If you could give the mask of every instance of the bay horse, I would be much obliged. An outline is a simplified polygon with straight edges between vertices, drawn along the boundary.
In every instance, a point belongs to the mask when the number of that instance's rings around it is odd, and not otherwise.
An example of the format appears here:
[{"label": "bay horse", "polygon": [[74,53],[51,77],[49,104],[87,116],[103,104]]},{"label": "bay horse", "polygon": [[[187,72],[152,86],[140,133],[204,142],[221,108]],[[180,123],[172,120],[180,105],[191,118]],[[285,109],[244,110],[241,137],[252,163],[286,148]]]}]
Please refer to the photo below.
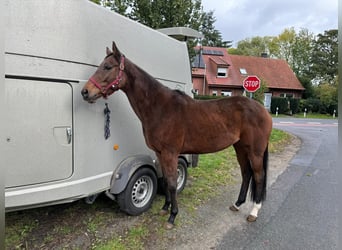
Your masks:
[{"label": "bay horse", "polygon": [[124,56],[113,41],[112,51],[107,47],[107,55],[96,71],[90,78],[81,91],[84,100],[90,103],[94,103],[100,97],[106,98],[110,95],[119,90],[123,91],[128,98],[129,102],[142,124],[143,132],[147,146],[154,150],[161,166],[166,188],[165,202],[160,212],[161,215],[167,215],[171,204],[170,214],[165,226],[168,230],[172,228],[178,212],[177,195],[177,163],[179,154],[199,154],[215,152],[233,145],[241,169],[242,181],[240,192],[237,201],[229,208],[233,211],[238,211],[240,207],[245,201],[249,186],[251,186],[251,197],[254,202],[253,208],[246,220],[251,222],[257,219],[259,209],[266,196],[266,188],[268,153],[268,143],[272,127],[272,118],[263,106],[254,100],[241,96],[236,96],[205,101],[195,100],[181,91],[169,89]]}]

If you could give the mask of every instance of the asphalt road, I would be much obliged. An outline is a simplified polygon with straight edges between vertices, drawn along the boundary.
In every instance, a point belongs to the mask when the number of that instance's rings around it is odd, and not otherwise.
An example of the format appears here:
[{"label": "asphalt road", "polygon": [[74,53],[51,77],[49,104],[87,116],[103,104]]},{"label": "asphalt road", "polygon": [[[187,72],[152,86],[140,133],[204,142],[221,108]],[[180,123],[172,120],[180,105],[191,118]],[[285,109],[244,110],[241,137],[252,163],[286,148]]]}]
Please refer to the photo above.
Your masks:
[{"label": "asphalt road", "polygon": [[338,237],[338,194],[337,162],[338,130],[337,120],[281,119],[275,118],[274,127],[287,131],[299,137],[302,141],[301,149],[291,161],[289,167],[281,174],[268,191],[267,200],[260,211],[259,217],[256,223],[244,225],[241,229],[226,234],[216,249],[265,249],[314,250],[337,249]]}]

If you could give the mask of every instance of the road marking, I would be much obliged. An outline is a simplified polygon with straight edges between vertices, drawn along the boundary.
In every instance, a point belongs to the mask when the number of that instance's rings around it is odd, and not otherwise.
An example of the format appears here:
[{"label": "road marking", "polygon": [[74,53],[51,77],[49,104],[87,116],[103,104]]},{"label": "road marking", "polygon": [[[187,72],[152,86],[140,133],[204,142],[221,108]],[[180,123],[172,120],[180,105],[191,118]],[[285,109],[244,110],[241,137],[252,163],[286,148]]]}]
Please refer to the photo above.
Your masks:
[{"label": "road marking", "polygon": [[281,122],[277,123],[273,123],[274,126],[291,126],[308,127],[337,127],[338,125],[338,123],[325,124],[314,122],[301,123],[287,122]]}]

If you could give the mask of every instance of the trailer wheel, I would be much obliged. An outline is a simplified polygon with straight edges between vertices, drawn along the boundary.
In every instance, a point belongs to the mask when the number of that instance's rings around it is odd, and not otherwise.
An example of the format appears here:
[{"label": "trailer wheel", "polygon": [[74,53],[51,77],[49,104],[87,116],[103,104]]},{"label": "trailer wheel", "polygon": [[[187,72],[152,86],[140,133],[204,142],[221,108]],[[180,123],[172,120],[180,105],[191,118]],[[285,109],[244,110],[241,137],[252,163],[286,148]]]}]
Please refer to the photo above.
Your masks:
[{"label": "trailer wheel", "polygon": [[141,168],[134,173],[134,174],[130,179],[124,191],[117,195],[117,201],[120,207],[120,209],[130,215],[138,215],[148,210],[152,203],[157,191],[157,179],[156,175],[152,169],[146,168]]},{"label": "trailer wheel", "polygon": [[[178,173],[177,182],[177,193],[180,193],[184,189],[186,185],[187,179],[188,174],[187,169],[188,166],[186,162],[183,158],[178,158],[177,175]],[[160,194],[164,194],[166,193],[164,180],[165,179],[161,178],[157,181],[159,181],[159,192]]]},{"label": "trailer wheel", "polygon": [[177,183],[177,193],[180,193],[185,187],[187,179],[188,174],[187,169],[187,164],[185,160],[181,158],[179,158],[178,161],[178,165],[177,170],[178,174]]}]

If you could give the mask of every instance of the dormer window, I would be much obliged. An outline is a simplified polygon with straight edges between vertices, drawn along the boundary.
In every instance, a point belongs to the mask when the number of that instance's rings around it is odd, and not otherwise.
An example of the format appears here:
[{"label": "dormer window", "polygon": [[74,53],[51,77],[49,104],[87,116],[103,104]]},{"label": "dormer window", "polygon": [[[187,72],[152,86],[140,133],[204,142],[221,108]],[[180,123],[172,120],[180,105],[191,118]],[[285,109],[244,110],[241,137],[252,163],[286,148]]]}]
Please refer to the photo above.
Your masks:
[{"label": "dormer window", "polygon": [[247,72],[245,68],[240,68],[240,73],[243,75],[247,75]]},{"label": "dormer window", "polygon": [[218,67],[217,70],[217,77],[222,78],[226,78],[228,75],[228,68],[226,68]]}]

